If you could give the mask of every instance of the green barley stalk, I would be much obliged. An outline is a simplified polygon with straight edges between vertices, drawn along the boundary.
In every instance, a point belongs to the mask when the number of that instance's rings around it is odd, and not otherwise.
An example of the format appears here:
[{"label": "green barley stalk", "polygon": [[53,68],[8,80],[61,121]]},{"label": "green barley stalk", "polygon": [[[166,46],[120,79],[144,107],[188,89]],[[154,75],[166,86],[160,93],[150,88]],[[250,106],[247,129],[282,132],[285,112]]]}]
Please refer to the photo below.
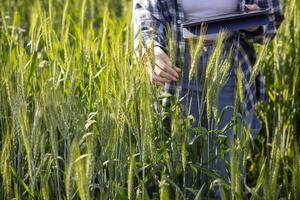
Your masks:
[{"label": "green barley stalk", "polygon": [[[125,1],[66,1],[62,2],[43,0],[32,3],[25,1],[21,4],[17,0],[1,1],[0,38],[0,136],[1,165],[0,174],[0,199],[25,199],[32,198],[30,194],[39,199],[128,199],[127,191],[132,187],[141,189],[137,194],[142,199],[148,199],[148,193],[170,198],[170,183],[178,196],[182,197],[181,191],[196,191],[200,188],[186,188],[182,183],[182,168],[188,170],[194,166],[190,163],[195,157],[186,156],[188,149],[179,136],[188,137],[187,119],[183,119],[177,105],[172,108],[170,113],[153,111],[158,89],[151,86],[142,62],[134,62],[132,45],[133,41],[130,25],[130,5]],[[285,196],[297,199],[297,179],[299,172],[297,144],[293,145],[297,131],[298,102],[299,64],[299,1],[289,0],[286,6],[289,14],[275,41],[267,47],[259,47],[258,61],[262,64],[254,67],[250,82],[253,82],[256,75],[260,70],[267,71],[266,78],[270,100],[269,108],[262,108],[271,141],[271,156],[265,165],[257,164],[257,169],[264,166],[264,170],[255,173],[261,181],[254,180],[254,187],[250,186],[257,199],[272,199]],[[228,63],[218,60],[219,56],[212,57],[206,75],[206,88],[211,91],[205,93],[214,119],[218,113],[216,95],[227,79]],[[231,150],[237,159],[233,160],[231,196],[238,199],[245,191],[239,179],[239,168],[241,150],[247,142],[247,138],[242,137]],[[170,114],[173,120],[170,141],[158,143],[162,131],[161,118]],[[138,153],[134,165],[134,180],[127,186],[129,175],[128,159],[134,152]],[[94,122],[86,131],[85,126],[87,122],[85,116],[95,111]],[[240,120],[235,127],[237,135],[244,133]],[[264,157],[263,148],[257,146],[258,152],[255,157]],[[162,174],[163,168],[168,168],[169,176]],[[245,97],[239,91],[239,102]],[[194,66],[190,76],[196,72]],[[262,134],[258,141],[263,143]],[[293,156],[286,154],[289,149]],[[212,123],[209,129],[215,129]],[[270,194],[274,190],[279,191]]]},{"label": "green barley stalk", "polygon": [[208,122],[210,125],[210,121],[212,113],[211,113],[213,110],[213,115],[215,119],[217,119],[218,111],[218,97],[219,93],[225,84],[228,77],[229,71],[231,68],[231,58],[232,54],[230,49],[230,53],[228,53],[224,59],[223,52],[223,43],[225,35],[225,32],[220,32],[213,52],[209,60],[208,65],[206,69],[205,80],[206,101],[207,107],[207,116]]},{"label": "green barley stalk", "polygon": [[129,169],[128,176],[128,182],[127,180],[128,188],[128,199],[133,199],[134,195],[134,174],[135,168],[134,170],[135,166],[135,158],[133,154],[130,159]]},{"label": "green barley stalk", "polygon": [[242,104],[244,101],[244,94],[242,78],[242,70],[240,66],[237,69],[237,89],[239,102]]},{"label": "green barley stalk", "polygon": [[195,75],[197,68],[199,60],[201,56],[204,43],[205,37],[206,28],[202,25],[201,28],[200,36],[198,38],[194,39],[189,39],[190,52],[191,56],[191,66],[189,74],[189,80],[191,80]]},{"label": "green barley stalk", "polygon": [[268,51],[268,46],[269,42],[269,41],[265,43],[267,44],[265,44],[260,48],[259,53],[257,57],[258,58],[254,66],[253,67],[250,78],[249,83],[249,85],[252,85],[254,83],[255,79],[259,73],[260,73],[262,69],[261,68],[263,60],[266,58]]},{"label": "green barley stalk", "polygon": [[160,199],[169,200],[171,199],[170,188],[170,186],[168,182],[167,181],[165,172],[163,172],[161,178],[159,185],[159,189]]}]

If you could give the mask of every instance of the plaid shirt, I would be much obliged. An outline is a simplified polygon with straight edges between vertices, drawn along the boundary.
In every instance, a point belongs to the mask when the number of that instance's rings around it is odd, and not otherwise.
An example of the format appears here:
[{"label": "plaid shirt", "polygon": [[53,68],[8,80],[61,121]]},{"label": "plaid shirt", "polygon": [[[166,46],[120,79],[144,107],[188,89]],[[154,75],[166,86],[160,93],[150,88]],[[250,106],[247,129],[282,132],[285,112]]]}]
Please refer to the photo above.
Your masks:
[{"label": "plaid shirt", "polygon": [[[182,26],[181,25],[184,20],[184,14],[182,4],[182,0],[134,0],[133,7],[133,13],[135,44],[135,49],[138,55],[142,54],[154,44],[154,46],[159,46],[168,52],[167,27],[171,27],[171,35],[174,41],[174,53],[176,66],[183,66],[184,58],[184,53],[187,43],[183,36]],[[261,73],[257,76],[253,84],[249,83],[250,78],[253,67],[256,61],[256,53],[252,43],[258,43],[263,44],[273,39],[280,25],[284,18],[283,10],[279,0],[245,0],[240,0],[239,8],[240,10],[244,8],[244,4],[251,4],[255,3],[261,8],[271,8],[271,13],[268,24],[260,27],[258,31],[252,33],[240,31],[236,31],[234,34],[238,35],[234,41],[237,45],[234,57],[234,62],[236,66],[241,66],[242,72],[242,80],[244,92],[244,114],[247,116],[254,107],[256,102],[260,100],[266,101],[266,95],[264,78]],[[165,91],[172,93],[177,89],[181,89],[181,83],[172,82],[165,84]],[[141,42],[145,48],[139,48]]]}]

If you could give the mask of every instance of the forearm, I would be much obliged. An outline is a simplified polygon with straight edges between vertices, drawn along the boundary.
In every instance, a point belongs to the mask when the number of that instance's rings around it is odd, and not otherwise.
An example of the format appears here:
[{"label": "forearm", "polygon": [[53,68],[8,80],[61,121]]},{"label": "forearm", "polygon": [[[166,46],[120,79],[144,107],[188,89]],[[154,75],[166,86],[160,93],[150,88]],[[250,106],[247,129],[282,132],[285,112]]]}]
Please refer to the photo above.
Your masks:
[{"label": "forearm", "polygon": [[139,0],[135,0],[133,6],[133,12],[134,34],[134,46],[136,51],[138,55],[142,54],[153,46],[159,46],[163,49],[166,50],[167,47],[165,31],[165,21],[161,12],[161,9],[157,0],[151,0],[147,1]]}]

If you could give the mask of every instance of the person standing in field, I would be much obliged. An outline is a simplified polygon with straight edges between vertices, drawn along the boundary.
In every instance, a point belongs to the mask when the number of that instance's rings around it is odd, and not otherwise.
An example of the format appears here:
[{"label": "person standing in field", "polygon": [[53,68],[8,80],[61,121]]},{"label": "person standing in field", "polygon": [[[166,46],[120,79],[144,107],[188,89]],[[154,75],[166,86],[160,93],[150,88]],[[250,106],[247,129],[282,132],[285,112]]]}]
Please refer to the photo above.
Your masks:
[{"label": "person standing in field", "polygon": [[[252,43],[258,43],[263,44],[273,39],[280,25],[284,18],[283,11],[279,0],[238,0],[134,0],[133,7],[133,11],[135,46],[136,51],[139,56],[143,56],[145,52],[154,46],[154,60],[155,66],[150,70],[149,74],[152,84],[163,87],[163,91],[173,94],[180,91],[180,96],[185,97],[183,104],[190,105],[191,108],[188,114],[193,115],[195,119],[193,126],[197,127],[201,119],[201,113],[199,113],[199,102],[198,98],[203,91],[203,83],[196,80],[200,80],[199,76],[205,73],[205,69],[215,45],[217,39],[217,35],[208,35],[205,40],[202,53],[200,57],[196,75],[199,78],[189,80],[189,71],[191,67],[191,58],[189,50],[189,43],[183,37],[183,31],[182,24],[184,21],[219,15],[241,10],[245,8],[251,11],[261,8],[271,8],[271,12],[269,24],[263,26],[250,28],[246,30],[234,31],[226,35],[224,47],[233,45],[233,57],[227,81],[219,94],[219,111],[227,107],[219,127],[221,129],[230,121],[233,114],[233,109],[235,95],[236,81],[236,68],[241,67],[242,82],[244,98],[243,101],[243,116],[247,125],[251,127],[252,137],[255,137],[261,128],[261,124],[256,115],[254,108],[257,101],[261,100],[266,101],[266,95],[263,75],[259,72],[253,84],[248,83],[256,60],[256,53]],[[225,164],[221,159],[217,159],[216,163],[214,167],[223,178],[227,176]],[[170,55],[170,48],[168,45],[168,39],[167,28],[170,28],[174,46],[174,55]],[[229,131],[227,135],[229,139],[233,137],[233,132]],[[170,57],[175,57],[175,66],[173,66]],[[168,99],[163,104],[169,105]]]}]

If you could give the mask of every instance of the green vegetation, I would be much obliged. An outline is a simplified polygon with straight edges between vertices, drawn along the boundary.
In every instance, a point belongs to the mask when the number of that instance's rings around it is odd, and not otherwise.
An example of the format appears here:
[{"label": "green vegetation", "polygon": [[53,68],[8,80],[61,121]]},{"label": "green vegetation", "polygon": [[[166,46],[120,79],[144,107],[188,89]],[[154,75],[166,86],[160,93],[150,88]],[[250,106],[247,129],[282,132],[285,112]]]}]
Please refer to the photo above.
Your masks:
[{"label": "green vegetation", "polygon": [[[197,157],[190,152],[192,141],[189,136],[192,117],[185,117],[180,113],[179,100],[173,96],[171,109],[154,111],[164,96],[160,96],[159,89],[151,85],[144,65],[151,65],[134,57],[131,18],[131,3],[123,0],[81,0],[38,0],[34,1],[0,0],[0,179],[0,199],[148,199],[152,198],[169,199],[184,199],[193,192],[199,199],[204,188],[191,188],[186,186],[186,180],[196,180],[194,174],[205,173],[212,177],[205,185],[212,190],[219,186],[223,199],[243,199],[247,197],[253,199],[300,199],[300,150],[299,146],[300,122],[300,55],[300,1],[294,0],[284,1],[286,14],[286,18],[275,40],[266,46],[257,46],[259,61],[258,67],[265,72],[268,91],[269,104],[258,104],[258,112],[265,125],[257,140],[252,141],[247,128],[242,126],[242,120],[236,114],[232,124],[238,136],[229,150],[232,158],[229,166],[230,180],[223,180],[213,171],[206,170],[194,161]],[[209,134],[219,134],[213,125],[210,130],[197,128],[198,138],[205,143]],[[221,87],[220,82],[207,82],[207,98],[213,108],[216,102],[209,88]],[[171,135],[166,135],[164,123],[166,116],[172,116]],[[240,162],[247,168],[247,182],[240,180]],[[212,77],[219,69],[213,67],[220,61],[212,59],[210,63]],[[224,80],[226,74],[218,74],[217,79]],[[193,178],[189,177],[187,171],[194,171]],[[212,115],[218,118],[217,113],[214,109]],[[236,97],[238,103],[242,95]]]}]

